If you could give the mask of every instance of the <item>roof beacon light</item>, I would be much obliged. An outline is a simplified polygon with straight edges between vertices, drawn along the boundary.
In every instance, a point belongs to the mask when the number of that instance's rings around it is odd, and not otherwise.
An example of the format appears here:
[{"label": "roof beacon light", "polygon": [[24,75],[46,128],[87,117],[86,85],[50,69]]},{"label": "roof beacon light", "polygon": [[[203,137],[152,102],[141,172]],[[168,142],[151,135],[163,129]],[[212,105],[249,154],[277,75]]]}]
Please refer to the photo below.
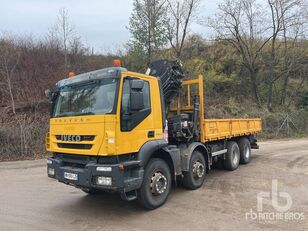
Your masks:
[{"label": "roof beacon light", "polygon": [[122,66],[121,61],[120,59],[115,59],[113,62],[113,66],[116,67],[121,67]]},{"label": "roof beacon light", "polygon": [[69,78],[75,77],[77,75],[73,72],[69,72],[68,75]]}]

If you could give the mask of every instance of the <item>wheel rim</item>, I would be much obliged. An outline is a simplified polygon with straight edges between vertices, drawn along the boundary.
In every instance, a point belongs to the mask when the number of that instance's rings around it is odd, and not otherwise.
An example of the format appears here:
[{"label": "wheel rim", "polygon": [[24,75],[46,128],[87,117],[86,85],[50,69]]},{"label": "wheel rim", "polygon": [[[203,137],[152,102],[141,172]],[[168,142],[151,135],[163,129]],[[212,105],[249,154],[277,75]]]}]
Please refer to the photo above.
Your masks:
[{"label": "wheel rim", "polygon": [[205,171],[204,164],[203,166],[202,162],[198,161],[196,161],[193,166],[193,175],[195,179],[199,179],[203,177]]},{"label": "wheel rim", "polygon": [[246,159],[248,159],[250,155],[250,152],[248,147],[246,145],[245,154]]},{"label": "wheel rim", "polygon": [[232,160],[233,164],[233,165],[237,165],[239,159],[237,154],[236,151],[233,151],[233,162]]},{"label": "wheel rim", "polygon": [[168,184],[167,179],[163,173],[159,172],[156,172],[152,175],[151,180],[150,189],[152,194],[157,196],[162,194],[166,191],[167,187]]}]

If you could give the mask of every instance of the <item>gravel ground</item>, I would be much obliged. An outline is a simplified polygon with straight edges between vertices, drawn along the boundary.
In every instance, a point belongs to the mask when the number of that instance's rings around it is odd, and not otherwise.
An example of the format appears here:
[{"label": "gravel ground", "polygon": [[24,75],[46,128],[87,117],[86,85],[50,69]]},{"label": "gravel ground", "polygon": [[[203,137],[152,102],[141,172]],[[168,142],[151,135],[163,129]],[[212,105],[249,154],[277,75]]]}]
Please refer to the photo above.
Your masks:
[{"label": "gravel ground", "polygon": [[[153,211],[145,211],[134,202],[121,201],[118,195],[112,194],[97,195],[91,196],[73,187],[62,184],[46,177],[46,160],[7,162],[0,163],[0,230],[7,230],[308,230],[308,139],[298,139],[260,142],[260,150],[253,150],[253,158],[250,164],[241,166],[236,171],[230,172],[218,169],[212,170],[202,188],[194,191],[189,191],[182,188],[173,189],[167,203],[162,207]],[[286,212],[279,212],[273,205],[272,197],[263,198],[263,212],[257,213],[257,195],[261,192],[272,192],[272,180],[278,180],[278,206],[283,206],[287,204],[287,199],[291,200],[291,205]],[[282,219],[278,216],[287,216],[288,219]],[[257,214],[261,218],[256,220]],[[273,219],[274,214],[278,219]]]}]

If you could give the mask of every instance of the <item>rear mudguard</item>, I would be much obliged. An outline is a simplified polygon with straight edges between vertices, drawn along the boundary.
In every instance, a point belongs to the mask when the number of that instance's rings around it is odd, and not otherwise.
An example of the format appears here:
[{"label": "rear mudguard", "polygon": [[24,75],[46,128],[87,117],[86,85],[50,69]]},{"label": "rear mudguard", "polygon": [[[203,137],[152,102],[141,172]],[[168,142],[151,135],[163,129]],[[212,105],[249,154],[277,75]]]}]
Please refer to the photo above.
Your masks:
[{"label": "rear mudguard", "polygon": [[193,151],[197,149],[199,151],[203,154],[206,162],[206,172],[208,173],[210,169],[210,159],[209,153],[205,145],[199,142],[192,142],[188,147],[186,146],[180,147],[181,157],[181,163],[182,171],[189,171],[190,160],[192,155]]}]

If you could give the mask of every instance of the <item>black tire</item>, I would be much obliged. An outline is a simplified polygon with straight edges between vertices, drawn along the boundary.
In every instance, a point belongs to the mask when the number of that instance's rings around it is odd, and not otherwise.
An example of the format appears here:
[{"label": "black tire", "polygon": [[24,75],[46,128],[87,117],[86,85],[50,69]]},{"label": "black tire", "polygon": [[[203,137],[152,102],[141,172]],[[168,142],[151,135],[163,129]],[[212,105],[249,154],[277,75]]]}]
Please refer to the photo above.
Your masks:
[{"label": "black tire", "polygon": [[154,158],[149,161],[145,169],[144,178],[141,187],[138,191],[138,195],[137,193],[139,203],[144,207],[151,210],[159,207],[163,205],[166,201],[170,193],[172,181],[171,183],[171,177],[170,170],[167,164],[164,160],[158,158]]},{"label": "black tire", "polygon": [[81,190],[89,195],[92,195],[103,194],[104,192],[100,190],[94,189],[82,188]]},{"label": "black tire", "polygon": [[205,179],[206,171],[206,163],[204,157],[202,153],[196,150],[192,153],[189,166],[189,171],[184,173],[183,184],[185,188],[193,190],[201,187]]},{"label": "black tire", "polygon": [[223,162],[224,168],[225,169],[231,171],[232,171],[238,168],[240,160],[240,152],[239,147],[237,143],[233,141],[229,141],[227,145],[227,153],[225,154],[225,158]]},{"label": "black tire", "polygon": [[248,164],[250,162],[251,158],[251,146],[249,140],[246,138],[241,138],[240,140],[239,138],[238,144],[240,152],[240,164]]}]

